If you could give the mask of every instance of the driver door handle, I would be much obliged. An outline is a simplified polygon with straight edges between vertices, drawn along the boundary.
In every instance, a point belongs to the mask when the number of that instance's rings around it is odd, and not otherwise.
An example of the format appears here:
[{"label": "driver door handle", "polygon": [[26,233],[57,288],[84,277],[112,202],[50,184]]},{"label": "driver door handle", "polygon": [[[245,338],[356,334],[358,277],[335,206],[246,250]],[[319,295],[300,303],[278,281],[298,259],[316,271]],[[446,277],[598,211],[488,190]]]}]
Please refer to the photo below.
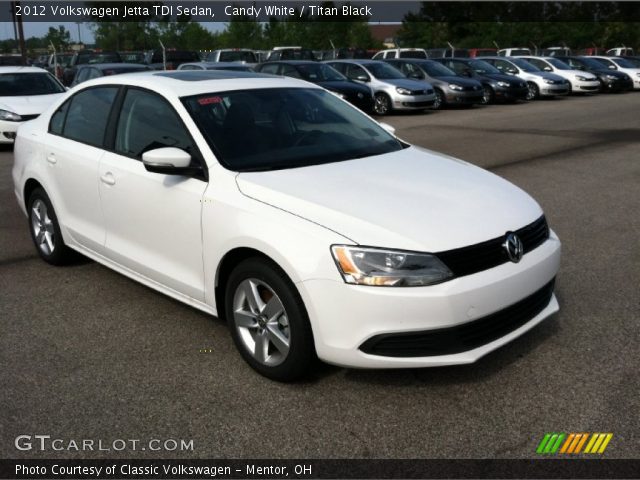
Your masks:
[{"label": "driver door handle", "polygon": [[56,164],[57,162],[57,160],[54,154],[52,153],[50,153],[46,158],[48,163],[52,165]]},{"label": "driver door handle", "polygon": [[112,173],[108,172],[106,173],[100,177],[100,179],[104,184],[109,185],[115,185],[116,181]]}]

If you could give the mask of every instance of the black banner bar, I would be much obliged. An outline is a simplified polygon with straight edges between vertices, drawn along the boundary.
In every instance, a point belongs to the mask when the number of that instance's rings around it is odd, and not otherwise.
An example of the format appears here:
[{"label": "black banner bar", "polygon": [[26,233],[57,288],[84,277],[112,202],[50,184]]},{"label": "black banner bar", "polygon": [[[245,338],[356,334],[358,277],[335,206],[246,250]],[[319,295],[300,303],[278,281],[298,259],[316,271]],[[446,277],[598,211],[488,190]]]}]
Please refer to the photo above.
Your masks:
[{"label": "black banner bar", "polygon": [[[358,19],[373,22],[401,22],[405,20],[428,22],[625,22],[640,21],[640,1],[436,1],[420,2],[416,1],[344,0],[329,1],[227,0],[134,0],[124,1],[22,0],[17,11],[23,22],[131,22],[188,19],[200,22],[258,21],[265,22],[272,18],[293,21],[353,21]],[[12,22],[12,4],[6,0],[0,0],[0,22]]]},{"label": "black banner bar", "polygon": [[0,460],[0,478],[5,479],[208,479],[216,478],[233,479],[243,478],[304,479],[450,479],[454,478],[505,479],[636,479],[640,473],[640,459],[564,459],[543,458],[539,459],[523,459],[401,460],[302,459],[296,460],[263,459],[243,460],[238,459],[186,460],[142,460],[136,459],[80,460],[64,459],[28,460],[10,459]]}]

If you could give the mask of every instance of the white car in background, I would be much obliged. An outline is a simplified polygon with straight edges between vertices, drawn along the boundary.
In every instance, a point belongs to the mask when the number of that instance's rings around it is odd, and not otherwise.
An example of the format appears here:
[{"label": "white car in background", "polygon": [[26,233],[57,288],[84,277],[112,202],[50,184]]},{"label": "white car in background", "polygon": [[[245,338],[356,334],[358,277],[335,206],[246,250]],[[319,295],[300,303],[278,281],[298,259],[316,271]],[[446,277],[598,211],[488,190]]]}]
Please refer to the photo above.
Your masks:
[{"label": "white car in background", "polygon": [[552,97],[562,95],[566,95],[570,92],[571,86],[568,80],[556,74],[543,71],[523,58],[515,57],[479,57],[479,59],[487,62],[494,66],[502,73],[516,76],[527,82],[528,88],[527,100],[533,100],[543,96],[548,97]]},{"label": "white car in background", "polygon": [[518,337],[558,310],[553,284],[560,262],[560,241],[547,224],[542,209],[529,195],[500,177],[462,161],[407,144],[344,100],[313,84],[295,79],[242,72],[212,70],[138,73],[107,77],[82,83],[42,115],[19,130],[12,173],[16,197],[26,216],[37,253],[50,264],[62,264],[73,249],[137,281],[201,310],[226,319],[241,355],[257,372],[276,380],[292,380],[306,373],[317,358],[342,366],[380,368],[421,367],[470,363]]},{"label": "white car in background", "polygon": [[531,49],[524,47],[513,47],[509,48],[501,49],[497,51],[497,55],[503,57],[507,57],[525,55],[531,55]]},{"label": "white car in background", "polygon": [[519,56],[543,71],[553,73],[567,79],[571,84],[571,91],[574,93],[598,92],[600,88],[600,83],[598,79],[595,75],[584,71],[572,69],[568,64],[556,58],[548,57]]},{"label": "white car in background", "polygon": [[640,69],[633,63],[622,57],[591,56],[587,58],[591,58],[601,63],[606,68],[619,71],[627,74],[633,81],[633,86],[634,90],[640,89]]},{"label": "white car in background", "polygon": [[54,76],[45,70],[37,67],[11,66],[7,67],[0,67],[0,144],[14,143],[17,129],[23,122],[34,119],[65,93],[66,89]]}]

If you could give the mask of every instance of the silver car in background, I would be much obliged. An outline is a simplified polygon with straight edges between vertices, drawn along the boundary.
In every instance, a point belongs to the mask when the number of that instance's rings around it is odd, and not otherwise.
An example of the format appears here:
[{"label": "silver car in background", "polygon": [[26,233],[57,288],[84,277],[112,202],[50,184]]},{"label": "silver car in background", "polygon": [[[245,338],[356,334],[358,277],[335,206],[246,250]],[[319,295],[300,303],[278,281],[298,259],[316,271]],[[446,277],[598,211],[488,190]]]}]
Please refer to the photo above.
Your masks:
[{"label": "silver car in background", "polygon": [[410,79],[393,67],[382,61],[372,60],[357,60],[333,60],[325,62],[351,80],[368,85],[372,90],[374,97],[374,112],[379,115],[386,115],[395,110],[420,110],[428,108],[434,104],[435,96],[433,86],[427,83]]},{"label": "silver car in background", "polygon": [[587,72],[579,70],[575,70],[570,66],[558,58],[546,57],[522,56],[522,58],[545,72],[553,73],[566,79],[570,82],[572,93],[595,93],[599,91],[600,87],[600,82],[596,76]]},{"label": "silver car in background", "polygon": [[540,70],[540,69],[523,59],[514,57],[484,57],[478,58],[489,63],[494,66],[502,73],[516,76],[526,81],[528,86],[527,100],[533,100],[543,96],[550,97],[561,95],[567,95],[571,89],[571,85],[569,81],[558,75]]},{"label": "silver car in background", "polygon": [[205,56],[204,60],[208,62],[240,62],[250,64],[254,64],[258,63],[258,59],[253,50],[247,49],[236,48],[234,49],[220,49],[211,51]]}]

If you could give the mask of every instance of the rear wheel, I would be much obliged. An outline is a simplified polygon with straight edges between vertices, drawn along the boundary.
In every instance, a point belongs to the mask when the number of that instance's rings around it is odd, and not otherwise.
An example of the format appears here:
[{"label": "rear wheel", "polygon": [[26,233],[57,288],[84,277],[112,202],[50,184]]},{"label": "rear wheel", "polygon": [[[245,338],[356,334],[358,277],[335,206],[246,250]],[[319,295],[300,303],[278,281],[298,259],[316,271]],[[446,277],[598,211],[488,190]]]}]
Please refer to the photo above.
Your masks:
[{"label": "rear wheel", "polygon": [[305,375],[316,359],[312,333],[305,307],[295,287],[285,273],[272,263],[262,258],[251,258],[240,263],[232,272],[227,283],[225,296],[226,314],[235,344],[245,361],[254,369],[268,378],[279,381],[293,381]]},{"label": "rear wheel", "polygon": [[533,100],[539,98],[540,93],[539,90],[538,86],[533,82],[528,82],[528,90],[526,99],[529,100]]},{"label": "rear wheel", "polygon": [[28,215],[31,235],[38,253],[42,259],[51,264],[56,265],[62,265],[67,263],[73,259],[74,253],[64,243],[55,211],[47,195],[44,190],[40,188],[36,188],[31,194],[27,202]]},{"label": "rear wheel", "polygon": [[374,110],[376,114],[381,115],[388,115],[392,111],[391,101],[389,97],[384,93],[376,93],[374,101]]}]

